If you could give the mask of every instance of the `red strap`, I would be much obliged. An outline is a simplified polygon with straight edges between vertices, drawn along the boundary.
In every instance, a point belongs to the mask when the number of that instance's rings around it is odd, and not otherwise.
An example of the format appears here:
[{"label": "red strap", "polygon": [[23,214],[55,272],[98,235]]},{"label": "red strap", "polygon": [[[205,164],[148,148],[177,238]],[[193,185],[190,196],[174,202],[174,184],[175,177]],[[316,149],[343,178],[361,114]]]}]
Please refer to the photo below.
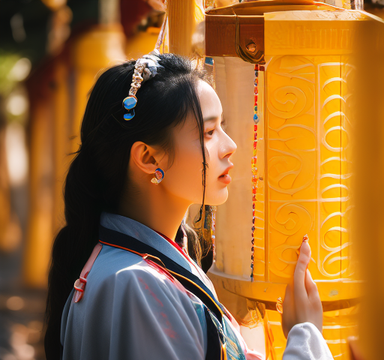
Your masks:
[{"label": "red strap", "polygon": [[75,281],[74,286],[75,291],[74,296],[74,302],[76,303],[80,301],[82,299],[87,281],[87,277],[94,263],[102,248],[102,244],[98,243],[94,248],[91,255],[82,270],[80,276],[80,278]]},{"label": "red strap", "polygon": [[166,240],[179,251],[190,264],[196,268],[195,264],[191,261],[191,259],[186,251],[178,244],[173,240],[170,239],[170,238],[163,234],[157,231],[156,232]]}]

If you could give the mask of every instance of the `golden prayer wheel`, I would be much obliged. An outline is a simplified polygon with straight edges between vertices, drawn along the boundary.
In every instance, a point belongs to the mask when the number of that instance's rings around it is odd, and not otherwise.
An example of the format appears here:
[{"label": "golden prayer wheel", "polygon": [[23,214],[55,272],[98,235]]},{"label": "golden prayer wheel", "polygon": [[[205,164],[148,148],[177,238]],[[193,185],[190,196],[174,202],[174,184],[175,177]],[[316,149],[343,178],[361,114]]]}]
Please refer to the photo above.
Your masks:
[{"label": "golden prayer wheel", "polygon": [[[280,323],[281,319],[276,310],[277,299],[284,296],[285,288],[293,274],[303,236],[308,233],[312,254],[309,269],[318,287],[324,310],[323,334],[334,356],[341,359],[349,359],[347,338],[356,334],[356,306],[359,296],[359,280],[354,272],[350,238],[351,182],[351,155],[350,136],[354,123],[351,83],[355,74],[352,62],[354,43],[361,24],[372,18],[365,12],[338,8],[327,4],[308,1],[256,1],[210,10],[206,14],[206,55],[214,58],[216,90],[223,103],[224,116],[228,124],[227,132],[239,146],[233,157],[234,167],[229,201],[218,208],[216,222],[216,259],[209,273],[224,304],[232,311],[242,326],[242,332],[250,347],[257,347],[254,340],[256,314],[265,318],[266,352],[272,358],[281,358],[285,345]],[[256,112],[258,120],[256,132],[253,119]],[[256,159],[256,169],[252,169],[252,158]],[[254,199],[252,192],[253,185],[256,193]]]}]

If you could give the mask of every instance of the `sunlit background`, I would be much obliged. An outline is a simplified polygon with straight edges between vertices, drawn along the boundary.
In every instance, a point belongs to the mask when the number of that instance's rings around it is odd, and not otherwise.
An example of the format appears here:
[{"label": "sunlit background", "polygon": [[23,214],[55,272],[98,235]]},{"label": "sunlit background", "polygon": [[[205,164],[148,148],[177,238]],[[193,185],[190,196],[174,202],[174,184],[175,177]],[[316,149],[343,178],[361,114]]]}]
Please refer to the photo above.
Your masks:
[{"label": "sunlit background", "polygon": [[[99,70],[127,58],[136,58],[152,50],[157,40],[163,20],[163,0],[1,0],[0,5],[0,360],[28,360],[45,358],[42,344],[47,268],[53,237],[64,223],[63,214],[62,186],[68,164],[71,158],[70,153],[76,150],[78,145],[78,132],[88,93]],[[366,10],[384,18],[384,0],[373,0],[364,4]],[[216,1],[216,5],[227,5],[238,1],[224,0]]]},{"label": "sunlit background", "polygon": [[135,58],[154,49],[164,14],[162,1],[36,0],[5,0],[0,2],[0,360],[17,360],[44,359],[43,340],[43,323],[49,255],[54,235],[63,224],[62,186],[71,152],[77,149],[78,142],[77,135],[88,92],[99,70],[127,58]]}]

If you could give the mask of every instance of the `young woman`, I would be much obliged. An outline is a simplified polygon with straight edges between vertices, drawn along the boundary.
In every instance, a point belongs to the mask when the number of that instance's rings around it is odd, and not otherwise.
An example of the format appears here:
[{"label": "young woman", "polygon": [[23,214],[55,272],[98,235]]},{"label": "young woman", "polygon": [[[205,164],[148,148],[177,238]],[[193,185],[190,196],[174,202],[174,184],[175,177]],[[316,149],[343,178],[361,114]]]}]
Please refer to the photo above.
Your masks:
[{"label": "young woman", "polygon": [[[81,145],[67,175],[65,191],[65,212],[67,224],[59,233],[53,247],[47,306],[48,325],[45,341],[47,359],[165,359],[261,359],[260,355],[247,349],[233,318],[219,302],[209,279],[182,247],[187,233],[189,242],[194,241],[197,235],[182,222],[189,205],[196,203],[219,205],[227,200],[230,180],[231,156],[236,150],[236,145],[222,128],[222,106],[215,92],[191,66],[189,62],[172,54],[157,55],[151,54],[136,61],[130,61],[107,70],[97,81],[88,101],[81,129]],[[304,241],[296,270],[294,285],[288,288],[284,305],[283,323],[288,342],[285,358],[290,359],[329,359],[331,355],[321,335],[322,311],[317,289],[306,269],[310,258],[309,245]]]}]

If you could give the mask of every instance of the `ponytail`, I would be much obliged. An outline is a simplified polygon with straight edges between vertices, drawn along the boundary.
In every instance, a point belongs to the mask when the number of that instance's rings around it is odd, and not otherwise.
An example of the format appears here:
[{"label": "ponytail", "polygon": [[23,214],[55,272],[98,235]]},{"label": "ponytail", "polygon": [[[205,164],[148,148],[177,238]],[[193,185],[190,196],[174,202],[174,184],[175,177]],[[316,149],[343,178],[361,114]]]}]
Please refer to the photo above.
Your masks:
[{"label": "ponytail", "polygon": [[82,268],[86,262],[98,240],[98,225],[100,216],[99,199],[95,182],[89,164],[80,150],[71,164],[67,177],[65,188],[65,215],[67,224],[57,235],[53,246],[51,264],[48,280],[49,293],[47,298],[46,319],[48,325],[45,340],[45,347],[47,360],[60,359],[60,334],[61,314],[68,296],[72,289],[74,281],[78,278]]}]

